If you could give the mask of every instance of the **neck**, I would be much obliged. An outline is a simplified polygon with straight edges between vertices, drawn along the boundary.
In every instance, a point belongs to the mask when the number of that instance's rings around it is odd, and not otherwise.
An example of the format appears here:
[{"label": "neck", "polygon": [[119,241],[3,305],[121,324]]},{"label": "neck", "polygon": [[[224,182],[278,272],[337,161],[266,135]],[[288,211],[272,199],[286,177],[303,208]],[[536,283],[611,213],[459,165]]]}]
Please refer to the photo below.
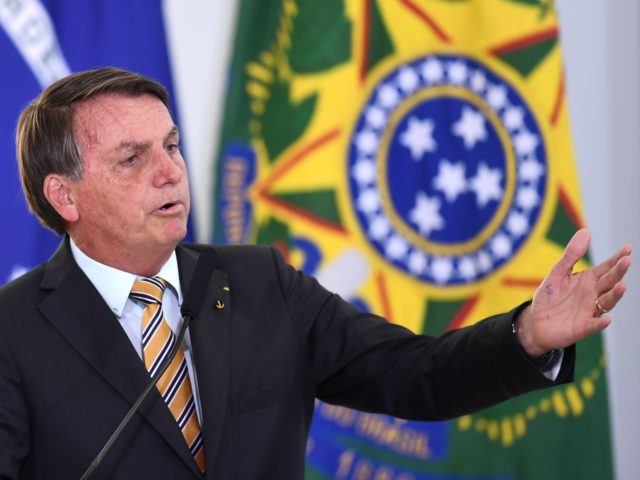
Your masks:
[{"label": "neck", "polygon": [[150,277],[156,275],[168,260],[175,249],[176,245],[167,246],[162,248],[150,249],[146,249],[140,252],[127,251],[121,251],[116,248],[96,248],[92,245],[78,241],[79,239],[72,237],[76,245],[85,255],[98,262],[113,268],[139,276]]}]

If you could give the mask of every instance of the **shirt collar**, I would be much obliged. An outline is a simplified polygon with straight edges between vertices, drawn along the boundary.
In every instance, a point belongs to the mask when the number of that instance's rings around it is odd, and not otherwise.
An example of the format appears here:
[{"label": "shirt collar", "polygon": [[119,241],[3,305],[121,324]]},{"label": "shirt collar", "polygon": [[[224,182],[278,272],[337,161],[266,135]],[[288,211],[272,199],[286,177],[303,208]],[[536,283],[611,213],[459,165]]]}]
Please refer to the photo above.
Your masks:
[{"label": "shirt collar", "polygon": [[[70,245],[72,254],[77,264],[87,276],[111,310],[120,318],[134,283],[137,279],[142,277],[108,266],[89,257],[77,246],[70,237]],[[178,304],[182,305],[182,296],[176,252],[174,250],[170,257],[157,274],[168,282],[178,298]]]}]

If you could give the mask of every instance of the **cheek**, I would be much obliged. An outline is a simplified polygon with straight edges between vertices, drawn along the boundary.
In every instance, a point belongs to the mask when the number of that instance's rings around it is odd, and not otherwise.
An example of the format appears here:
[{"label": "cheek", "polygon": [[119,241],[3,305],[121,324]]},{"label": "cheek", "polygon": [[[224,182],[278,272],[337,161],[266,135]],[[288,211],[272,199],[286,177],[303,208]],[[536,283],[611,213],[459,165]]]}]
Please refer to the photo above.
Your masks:
[{"label": "cheek", "polygon": [[134,188],[122,190],[119,186],[106,182],[99,185],[94,185],[88,184],[86,189],[83,191],[78,203],[80,212],[95,218],[95,221],[100,221],[112,223],[119,222],[124,225],[140,215],[140,201]]}]

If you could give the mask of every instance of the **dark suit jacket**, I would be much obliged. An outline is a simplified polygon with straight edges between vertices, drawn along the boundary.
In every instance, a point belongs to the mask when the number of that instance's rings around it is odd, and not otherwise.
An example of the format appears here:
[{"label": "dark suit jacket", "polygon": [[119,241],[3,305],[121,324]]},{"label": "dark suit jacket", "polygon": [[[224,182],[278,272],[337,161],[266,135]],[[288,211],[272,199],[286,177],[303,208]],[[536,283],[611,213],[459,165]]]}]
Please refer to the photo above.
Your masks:
[{"label": "dark suit jacket", "polygon": [[[362,313],[287,265],[273,248],[248,247],[217,247],[217,268],[213,270],[203,310],[190,328],[203,412],[206,478],[227,479],[303,479],[306,439],[314,407],[314,398],[359,409],[390,414],[411,419],[444,419],[476,410],[516,395],[553,384],[542,376],[518,345],[510,328],[515,312],[493,317],[477,325],[436,338],[415,335],[376,316]],[[0,289],[0,477],[28,479],[79,479],[148,381],[148,374],[119,323],[73,259],[66,239],[50,261]],[[95,479],[187,479],[201,477],[172,416],[155,389],[95,473]],[[213,247],[184,245],[177,249],[182,286],[187,291],[200,250]],[[568,381],[572,376],[574,349],[567,349],[558,381]],[[222,309],[214,307],[218,300],[225,305]]]}]

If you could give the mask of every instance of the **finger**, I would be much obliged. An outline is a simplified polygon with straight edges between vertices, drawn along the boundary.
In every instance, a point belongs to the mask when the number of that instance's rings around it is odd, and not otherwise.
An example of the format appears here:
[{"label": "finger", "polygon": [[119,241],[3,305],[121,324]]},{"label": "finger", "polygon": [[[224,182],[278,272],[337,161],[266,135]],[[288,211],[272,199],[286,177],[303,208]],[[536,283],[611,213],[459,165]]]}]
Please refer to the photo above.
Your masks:
[{"label": "finger", "polygon": [[561,275],[570,275],[574,266],[587,252],[590,240],[590,232],[584,228],[577,231],[570,240],[565,248],[563,255],[559,261],[552,267],[551,273]]},{"label": "finger", "polygon": [[[600,316],[604,313],[611,311],[615,307],[619,301],[623,296],[626,290],[626,285],[622,282],[618,282],[613,288],[603,293],[597,297],[597,301],[600,308],[598,309],[594,301],[594,306],[595,316]],[[601,309],[605,311],[604,312],[600,310]]]},{"label": "finger", "polygon": [[601,275],[597,282],[597,291],[603,292],[612,289],[625,275],[631,263],[631,258],[628,256],[621,256],[611,268]]},{"label": "finger", "polygon": [[612,322],[612,317],[608,315],[604,315],[594,319],[587,329],[587,336],[600,332],[609,326]]},{"label": "finger", "polygon": [[593,267],[593,271],[596,276],[600,277],[616,265],[617,262],[623,257],[628,257],[631,252],[631,247],[628,243],[622,247],[613,255],[598,265]]},{"label": "finger", "polygon": [[601,331],[608,327],[612,322],[612,317],[609,315],[596,315],[588,319],[582,324],[580,333],[576,339],[576,341],[580,340],[588,336],[592,335]]}]

